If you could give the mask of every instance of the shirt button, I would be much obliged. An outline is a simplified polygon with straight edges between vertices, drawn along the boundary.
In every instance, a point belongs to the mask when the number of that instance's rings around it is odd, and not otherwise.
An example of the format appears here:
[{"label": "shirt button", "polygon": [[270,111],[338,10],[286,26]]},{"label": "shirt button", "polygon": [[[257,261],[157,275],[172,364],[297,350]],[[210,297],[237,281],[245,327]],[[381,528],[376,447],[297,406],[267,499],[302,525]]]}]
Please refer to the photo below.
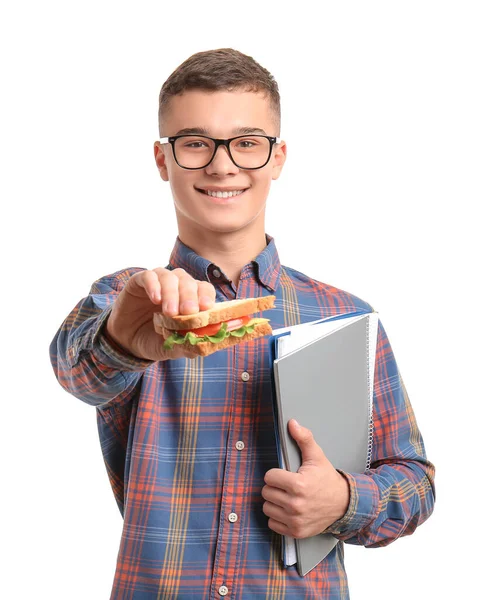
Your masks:
[{"label": "shirt button", "polygon": [[245,445],[243,441],[237,441],[235,445],[236,449],[239,450],[239,451],[244,449]]},{"label": "shirt button", "polygon": [[250,376],[248,372],[243,372],[241,375],[241,379],[246,382],[250,379]]},{"label": "shirt button", "polygon": [[220,270],[216,269],[214,269],[213,272],[213,276],[217,278],[220,278],[221,277],[221,273]]},{"label": "shirt button", "polygon": [[218,591],[221,596],[225,596],[227,595],[229,590],[228,589],[225,585],[223,585],[219,587]]},{"label": "shirt button", "polygon": [[228,520],[232,523],[236,522],[238,518],[237,514],[235,513],[230,513],[228,516]]}]

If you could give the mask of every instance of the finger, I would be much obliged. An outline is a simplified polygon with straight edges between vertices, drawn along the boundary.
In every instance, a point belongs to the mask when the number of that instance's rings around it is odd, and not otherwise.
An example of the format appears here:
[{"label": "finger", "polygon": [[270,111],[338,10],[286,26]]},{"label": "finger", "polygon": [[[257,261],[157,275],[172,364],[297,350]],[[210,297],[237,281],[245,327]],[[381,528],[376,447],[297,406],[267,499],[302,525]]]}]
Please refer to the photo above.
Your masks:
[{"label": "finger", "polygon": [[208,310],[213,307],[216,297],[216,292],[215,288],[211,283],[203,281],[197,281],[198,285],[198,301],[200,310]]},{"label": "finger", "polygon": [[267,485],[262,488],[262,497],[266,500],[286,510],[288,510],[290,499],[288,492],[278,488]]},{"label": "finger", "polygon": [[162,314],[169,316],[174,316],[179,314],[179,278],[169,270],[162,268],[158,268],[153,270],[157,277],[159,283],[162,306]]},{"label": "finger", "polygon": [[264,480],[266,484],[272,487],[277,488],[293,495],[297,495],[301,493],[302,489],[302,474],[290,472],[282,469],[270,469],[265,475]]},{"label": "finger", "polygon": [[179,313],[184,315],[195,314],[199,312],[198,283],[194,278],[187,274],[185,276],[181,276],[178,281],[179,297]]},{"label": "finger", "polygon": [[161,294],[161,290],[159,280],[157,275],[154,271],[150,270],[145,270],[134,275],[131,279],[138,287],[142,289],[154,304],[160,303]]},{"label": "finger", "polygon": [[288,526],[274,519],[270,518],[268,521],[268,527],[277,533],[278,533],[282,535],[286,535],[286,536],[290,535]]},{"label": "finger", "polygon": [[312,432],[308,428],[301,426],[295,419],[291,419],[288,423],[288,429],[291,435],[298,445],[301,451],[302,457],[302,466],[306,464],[321,464],[324,459],[324,453],[314,439]]},{"label": "finger", "polygon": [[286,524],[288,516],[284,510],[280,507],[270,502],[266,501],[263,505],[263,510],[264,514],[270,518],[272,518],[281,523]]}]

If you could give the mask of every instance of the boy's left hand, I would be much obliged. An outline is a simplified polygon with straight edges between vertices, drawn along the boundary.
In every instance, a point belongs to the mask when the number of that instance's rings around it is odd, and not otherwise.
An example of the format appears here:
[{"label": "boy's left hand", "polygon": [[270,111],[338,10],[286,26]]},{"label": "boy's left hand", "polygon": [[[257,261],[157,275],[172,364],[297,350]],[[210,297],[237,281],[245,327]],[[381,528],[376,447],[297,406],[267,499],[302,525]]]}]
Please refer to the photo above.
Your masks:
[{"label": "boy's left hand", "polygon": [[291,419],[288,425],[289,431],[301,450],[302,464],[297,473],[275,468],[268,471],[264,479],[266,484],[261,491],[264,499],[263,511],[269,518],[268,524],[271,529],[278,533],[296,538],[307,538],[322,532],[347,512],[350,496],[349,486],[345,477],[336,471],[320,447],[315,441],[310,430],[298,424],[296,420]]}]

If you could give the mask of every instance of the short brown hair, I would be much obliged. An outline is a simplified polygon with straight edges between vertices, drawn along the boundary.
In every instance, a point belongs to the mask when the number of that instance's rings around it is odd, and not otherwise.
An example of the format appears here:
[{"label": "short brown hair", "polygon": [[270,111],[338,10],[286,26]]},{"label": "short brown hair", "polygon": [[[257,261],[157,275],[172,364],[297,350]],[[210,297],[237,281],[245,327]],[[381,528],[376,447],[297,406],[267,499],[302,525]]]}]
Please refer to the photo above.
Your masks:
[{"label": "short brown hair", "polygon": [[205,51],[194,54],[184,61],[169,77],[162,86],[159,97],[159,110],[158,115],[160,136],[162,136],[163,116],[166,112],[171,98],[188,90],[197,89],[216,91],[222,90],[227,91],[241,90],[255,92],[265,92],[270,100],[271,108],[274,114],[277,131],[276,136],[280,135],[281,112],[280,105],[280,96],[277,83],[271,73],[264,68],[251,57],[231,48],[223,48],[214,50]]}]

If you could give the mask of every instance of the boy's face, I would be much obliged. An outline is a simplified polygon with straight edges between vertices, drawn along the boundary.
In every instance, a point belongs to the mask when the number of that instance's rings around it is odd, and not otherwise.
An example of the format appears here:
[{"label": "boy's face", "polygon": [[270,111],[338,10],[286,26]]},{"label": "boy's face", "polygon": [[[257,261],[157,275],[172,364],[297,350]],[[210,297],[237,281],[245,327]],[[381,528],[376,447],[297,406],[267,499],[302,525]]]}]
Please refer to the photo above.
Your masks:
[{"label": "boy's face", "polygon": [[[180,232],[203,236],[208,232],[233,232],[245,229],[264,233],[264,210],[272,179],[278,179],[286,157],[286,146],[284,142],[274,145],[269,162],[262,168],[254,170],[240,169],[232,162],[225,147],[220,145],[212,162],[206,168],[195,170],[183,169],[175,162],[170,144],[156,142],[154,150],[156,161],[162,180],[170,181]],[[277,133],[269,100],[263,93],[190,90],[178,96],[172,97],[164,123],[163,136],[173,136],[187,128],[204,128],[210,137],[227,139],[241,134],[235,130],[242,127],[263,129],[265,135],[277,137]],[[238,190],[245,189],[245,193],[226,199],[213,198],[199,189]]]}]

